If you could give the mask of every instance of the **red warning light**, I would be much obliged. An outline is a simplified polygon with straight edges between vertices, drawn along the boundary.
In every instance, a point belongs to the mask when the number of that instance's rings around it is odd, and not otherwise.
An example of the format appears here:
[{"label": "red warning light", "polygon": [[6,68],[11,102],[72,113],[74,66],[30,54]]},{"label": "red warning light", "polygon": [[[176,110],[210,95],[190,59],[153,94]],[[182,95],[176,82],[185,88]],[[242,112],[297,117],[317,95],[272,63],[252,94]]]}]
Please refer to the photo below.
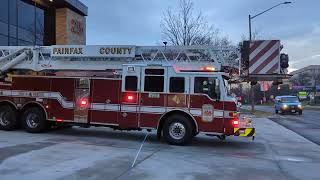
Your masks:
[{"label": "red warning light", "polygon": [[58,119],[57,117],[56,122],[63,122],[63,119]]},{"label": "red warning light", "polygon": [[86,99],[81,99],[80,102],[80,106],[82,107],[86,107],[88,104],[88,100]]},{"label": "red warning light", "polygon": [[237,120],[233,120],[233,125],[237,126],[238,124],[239,126],[239,121]]},{"label": "red warning light", "polygon": [[125,102],[130,103],[135,103],[136,101],[136,96],[133,94],[127,94],[125,97]]},{"label": "red warning light", "polygon": [[128,101],[130,101],[134,100],[134,97],[132,95],[128,95],[127,98]]}]

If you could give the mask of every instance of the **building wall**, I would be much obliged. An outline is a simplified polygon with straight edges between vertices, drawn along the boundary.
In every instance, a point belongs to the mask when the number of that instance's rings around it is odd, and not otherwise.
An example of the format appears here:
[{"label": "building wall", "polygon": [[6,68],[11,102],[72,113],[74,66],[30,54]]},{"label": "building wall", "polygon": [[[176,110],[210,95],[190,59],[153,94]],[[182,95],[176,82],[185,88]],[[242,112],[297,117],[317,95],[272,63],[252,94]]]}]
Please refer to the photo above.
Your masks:
[{"label": "building wall", "polygon": [[56,44],[63,45],[67,44],[72,45],[82,45],[86,44],[86,18],[83,16],[67,8],[61,8],[56,10]]},{"label": "building wall", "polygon": [[68,44],[86,44],[86,38],[85,27],[86,23],[87,7],[78,0],[55,0],[51,2],[47,0],[0,0],[0,46],[24,46],[41,45]]},{"label": "building wall", "polygon": [[19,45],[23,46],[30,45],[43,45],[44,33],[44,10],[41,8],[33,4],[29,4],[21,0],[1,0],[0,11],[0,45],[5,46],[11,45],[15,46]]}]

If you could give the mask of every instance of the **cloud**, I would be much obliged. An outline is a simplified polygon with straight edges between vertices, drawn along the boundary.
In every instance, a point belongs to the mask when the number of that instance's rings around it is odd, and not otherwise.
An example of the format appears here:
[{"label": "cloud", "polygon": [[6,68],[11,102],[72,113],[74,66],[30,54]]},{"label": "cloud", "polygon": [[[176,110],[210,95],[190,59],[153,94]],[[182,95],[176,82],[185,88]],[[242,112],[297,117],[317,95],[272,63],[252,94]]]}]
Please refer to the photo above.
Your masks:
[{"label": "cloud", "polygon": [[[155,45],[159,42],[162,42],[160,23],[162,14],[169,6],[176,7],[179,0],[110,0],[106,1],[98,0],[80,0],[89,7],[89,14],[87,18],[87,44],[119,44],[142,45]],[[290,68],[300,68],[312,64],[320,64],[320,24],[314,24],[319,22],[319,13],[320,1],[314,1],[306,3],[307,0],[294,0],[293,4],[278,7],[256,18],[252,22],[253,30],[259,30],[261,39],[280,39],[284,47],[284,51],[288,53],[290,58]],[[196,10],[202,10],[203,14],[208,17],[208,21],[223,32],[223,34],[228,35],[235,44],[241,41],[241,37],[248,34],[248,15],[258,13],[278,3],[279,0],[258,1],[256,0],[232,0],[224,1],[202,0],[193,0]]]},{"label": "cloud", "polygon": [[293,68],[301,68],[310,65],[319,65],[320,63],[320,24],[315,24],[317,25],[313,25],[313,28],[307,32],[303,34],[297,34],[297,35],[284,40],[283,43],[285,48],[284,50],[289,54],[290,60],[290,67]]}]

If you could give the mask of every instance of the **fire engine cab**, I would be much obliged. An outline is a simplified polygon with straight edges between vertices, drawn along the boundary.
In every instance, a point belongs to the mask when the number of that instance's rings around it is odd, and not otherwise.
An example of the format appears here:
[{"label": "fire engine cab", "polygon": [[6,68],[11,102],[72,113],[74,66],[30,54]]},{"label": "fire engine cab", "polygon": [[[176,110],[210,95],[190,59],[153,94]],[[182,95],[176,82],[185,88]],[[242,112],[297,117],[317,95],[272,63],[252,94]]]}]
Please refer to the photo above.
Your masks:
[{"label": "fire engine cab", "polygon": [[162,137],[170,144],[181,145],[189,143],[193,137],[200,133],[216,136],[223,140],[226,136],[238,136],[255,137],[255,131],[249,118],[240,119],[238,113],[235,99],[229,95],[228,86],[228,75],[220,70],[223,63],[223,50],[216,50],[212,47],[198,46],[183,47],[133,46],[69,46],[31,47],[0,47],[0,69],[2,81],[0,85],[0,128],[4,130],[13,130],[20,126],[28,132],[35,133],[43,132],[50,127],[65,124],[78,125],[82,127],[97,126],[105,126],[120,130],[156,130],[158,137]]}]

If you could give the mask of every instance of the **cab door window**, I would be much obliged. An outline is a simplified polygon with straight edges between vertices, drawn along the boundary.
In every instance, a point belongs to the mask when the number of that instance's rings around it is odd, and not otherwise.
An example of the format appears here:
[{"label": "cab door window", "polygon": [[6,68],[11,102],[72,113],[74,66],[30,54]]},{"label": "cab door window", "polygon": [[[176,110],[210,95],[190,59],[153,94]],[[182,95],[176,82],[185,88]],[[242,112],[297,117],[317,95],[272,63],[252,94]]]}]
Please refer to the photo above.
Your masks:
[{"label": "cab door window", "polygon": [[147,92],[164,92],[164,69],[145,69],[144,86],[144,91]]},{"label": "cab door window", "polygon": [[183,77],[172,77],[170,78],[169,91],[172,93],[184,93],[185,91],[185,78]]},{"label": "cab door window", "polygon": [[195,77],[194,82],[194,91],[195,93],[206,94],[211,98],[214,99],[219,99],[220,95],[219,82],[217,78],[209,77]]}]

